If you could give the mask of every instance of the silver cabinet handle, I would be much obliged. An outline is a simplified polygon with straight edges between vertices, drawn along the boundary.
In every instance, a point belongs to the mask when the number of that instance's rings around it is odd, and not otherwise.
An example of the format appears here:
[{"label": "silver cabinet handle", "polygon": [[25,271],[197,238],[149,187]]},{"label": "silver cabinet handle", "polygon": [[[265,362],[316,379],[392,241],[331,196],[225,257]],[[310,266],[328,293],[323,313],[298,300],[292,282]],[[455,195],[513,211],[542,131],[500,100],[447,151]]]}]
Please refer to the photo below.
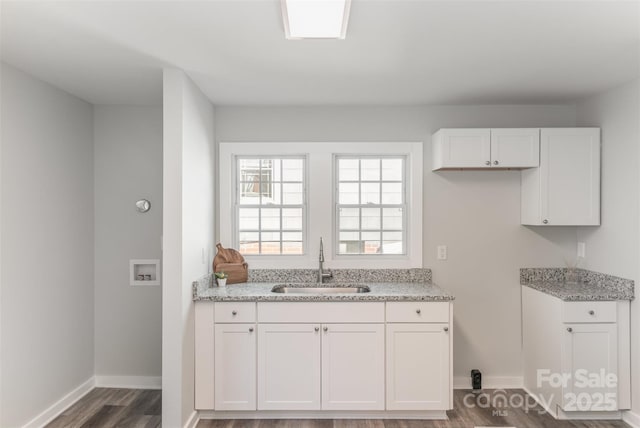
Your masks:
[{"label": "silver cabinet handle", "polygon": [[233,316],[237,315],[237,311],[233,310],[232,313]]},{"label": "silver cabinet handle", "polygon": [[416,309],[416,313],[419,314],[421,313],[421,309]]},{"label": "silver cabinet handle", "polygon": [[444,332],[448,332],[449,331],[449,327],[445,327],[443,328]]},{"label": "silver cabinet handle", "polygon": [[328,327],[324,326],[326,327],[323,327],[323,331],[326,332],[328,331]]},{"label": "silver cabinet handle", "polygon": [[592,316],[595,315],[595,311],[594,310],[591,310],[588,312],[590,316],[591,314]]},{"label": "silver cabinet handle", "polygon": [[547,224],[550,222],[546,219],[544,219],[543,222],[543,224]]},{"label": "silver cabinet handle", "polygon": [[252,328],[251,326],[249,329],[249,332],[253,332],[254,330],[253,326]]},{"label": "silver cabinet handle", "polygon": [[490,161],[486,161],[485,164],[486,165],[488,166],[492,164],[491,163]]},{"label": "silver cabinet handle", "polygon": [[499,161],[497,160],[495,160],[494,163],[494,165],[499,165]]},{"label": "silver cabinet handle", "polygon": [[319,330],[319,327],[315,327],[314,330],[316,332],[320,331]]},{"label": "silver cabinet handle", "polygon": [[571,333],[573,332],[573,329],[570,327],[568,327],[567,330],[570,334]]}]

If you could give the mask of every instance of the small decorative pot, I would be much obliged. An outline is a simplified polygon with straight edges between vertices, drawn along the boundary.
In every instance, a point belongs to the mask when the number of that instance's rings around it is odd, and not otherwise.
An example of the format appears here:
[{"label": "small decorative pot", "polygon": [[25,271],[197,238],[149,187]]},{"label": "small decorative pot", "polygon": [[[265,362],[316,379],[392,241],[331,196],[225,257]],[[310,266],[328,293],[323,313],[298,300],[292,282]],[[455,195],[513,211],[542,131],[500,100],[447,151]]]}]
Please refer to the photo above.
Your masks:
[{"label": "small decorative pot", "polygon": [[219,288],[220,287],[224,287],[226,286],[227,278],[218,278],[217,280]]}]

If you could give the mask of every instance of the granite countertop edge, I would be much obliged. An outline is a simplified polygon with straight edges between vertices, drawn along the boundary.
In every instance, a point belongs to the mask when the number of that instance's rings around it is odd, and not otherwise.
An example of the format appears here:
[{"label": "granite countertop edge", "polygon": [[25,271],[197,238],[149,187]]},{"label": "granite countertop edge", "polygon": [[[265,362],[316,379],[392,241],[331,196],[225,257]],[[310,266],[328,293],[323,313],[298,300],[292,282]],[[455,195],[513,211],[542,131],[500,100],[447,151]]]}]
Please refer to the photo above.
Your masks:
[{"label": "granite countertop edge", "polygon": [[[221,287],[208,285],[203,286],[201,282],[195,281],[193,289],[193,301],[238,302],[244,301],[251,302],[365,302],[388,301],[421,301],[444,302],[453,301],[455,297],[433,283],[377,282],[364,282],[372,291],[368,293],[340,294],[278,294],[271,292],[272,287],[281,283],[262,282],[234,284]],[[303,285],[312,287],[317,284],[308,283]],[[332,284],[324,284],[328,287]]]},{"label": "granite countertop edge", "polygon": [[564,301],[623,301],[628,300],[630,301],[634,299],[634,295],[625,290],[618,290],[602,287],[597,284],[587,283],[568,283],[561,281],[532,281],[528,282],[521,282],[521,285],[544,293],[558,298]]}]

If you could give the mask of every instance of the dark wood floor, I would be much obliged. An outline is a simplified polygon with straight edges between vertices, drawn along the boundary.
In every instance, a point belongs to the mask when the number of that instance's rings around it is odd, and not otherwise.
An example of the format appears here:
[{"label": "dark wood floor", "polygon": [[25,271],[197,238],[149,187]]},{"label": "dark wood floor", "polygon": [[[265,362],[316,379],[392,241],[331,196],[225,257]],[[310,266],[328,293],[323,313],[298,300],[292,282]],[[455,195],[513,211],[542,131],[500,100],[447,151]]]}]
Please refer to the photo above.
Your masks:
[{"label": "dark wood floor", "polygon": [[80,400],[70,407],[48,425],[47,428],[77,428],[100,427],[145,428],[161,427],[161,390],[142,390],[107,388],[95,388]]},{"label": "dark wood floor", "polygon": [[[557,421],[536,406],[529,408],[527,412],[520,404],[520,398],[525,396],[523,390],[506,390],[508,401],[516,405],[509,407],[486,407],[487,396],[490,402],[495,391],[486,391],[489,395],[465,397],[471,392],[466,390],[456,390],[454,394],[454,410],[448,412],[449,420],[435,421],[409,420],[201,420],[196,428],[473,428],[477,426],[491,427],[542,428],[629,428],[628,424],[618,421]],[[127,428],[148,428],[161,426],[161,390],[139,390],[96,388],[67,410],[46,427],[51,428],[120,427]],[[465,403],[474,405],[469,407]]]}]

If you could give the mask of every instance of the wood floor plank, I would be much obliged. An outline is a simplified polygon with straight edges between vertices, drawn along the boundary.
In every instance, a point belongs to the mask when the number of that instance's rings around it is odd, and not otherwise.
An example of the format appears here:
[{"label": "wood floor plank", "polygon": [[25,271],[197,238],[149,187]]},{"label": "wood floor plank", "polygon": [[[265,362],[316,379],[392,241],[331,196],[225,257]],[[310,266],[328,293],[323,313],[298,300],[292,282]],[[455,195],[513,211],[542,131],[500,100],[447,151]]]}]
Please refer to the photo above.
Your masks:
[{"label": "wood floor plank", "polygon": [[[301,420],[292,419],[280,420],[275,419],[255,420],[200,420],[196,428],[472,428],[476,426],[502,427],[509,426],[520,428],[631,428],[622,421],[558,421],[544,411],[537,404],[530,407],[505,405],[495,397],[506,398],[509,403],[520,403],[520,398],[527,398],[523,390],[513,389],[511,390],[485,390],[482,396],[473,394],[468,390],[455,390],[454,395],[454,410],[447,412],[448,420],[385,420],[365,419],[357,420],[341,419],[333,420],[329,419]],[[147,428],[160,428],[162,395],[160,390],[143,390],[96,388],[67,409],[57,418],[49,424],[46,428],[86,428],[90,427]]]}]

